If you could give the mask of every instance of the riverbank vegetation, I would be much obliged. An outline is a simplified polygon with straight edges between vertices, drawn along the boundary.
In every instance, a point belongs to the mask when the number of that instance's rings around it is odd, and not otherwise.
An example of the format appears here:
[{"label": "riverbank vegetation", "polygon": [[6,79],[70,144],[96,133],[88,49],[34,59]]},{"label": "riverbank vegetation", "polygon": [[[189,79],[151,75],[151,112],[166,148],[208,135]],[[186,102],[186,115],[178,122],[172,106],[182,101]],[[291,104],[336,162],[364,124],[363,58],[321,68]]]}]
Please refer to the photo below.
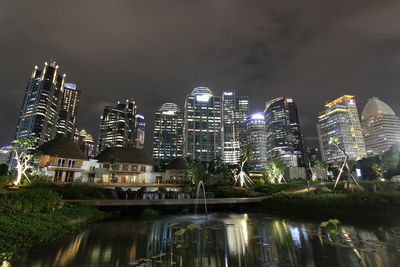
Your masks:
[{"label": "riverbank vegetation", "polygon": [[352,222],[361,221],[373,223],[377,222],[384,223],[392,223],[399,222],[400,210],[400,191],[398,191],[398,185],[390,182],[382,182],[377,181],[373,182],[361,182],[362,187],[355,192],[349,192],[344,183],[340,183],[334,192],[331,184],[327,185],[306,193],[275,193],[273,197],[262,202],[262,208],[264,212],[272,213],[277,215],[307,219],[323,220],[331,218],[337,218],[344,221],[348,221]]},{"label": "riverbank vegetation", "polygon": [[80,229],[86,224],[104,217],[103,213],[96,209],[76,203],[63,203],[61,195],[49,189],[35,188],[26,189],[26,188],[0,194],[0,262],[17,256],[25,251],[33,248],[37,245],[58,238],[63,235]]}]

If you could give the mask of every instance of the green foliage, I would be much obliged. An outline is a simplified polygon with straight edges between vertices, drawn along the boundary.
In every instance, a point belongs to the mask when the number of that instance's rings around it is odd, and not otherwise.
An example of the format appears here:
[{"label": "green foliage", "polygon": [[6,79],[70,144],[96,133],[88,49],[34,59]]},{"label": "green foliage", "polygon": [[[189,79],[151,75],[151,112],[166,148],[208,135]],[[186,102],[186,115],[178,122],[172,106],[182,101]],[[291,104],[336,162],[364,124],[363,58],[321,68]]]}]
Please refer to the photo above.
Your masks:
[{"label": "green foliage", "polygon": [[339,144],[339,137],[337,136],[333,136],[329,138],[329,143],[332,144]]},{"label": "green foliage", "polygon": [[361,181],[359,182],[361,186],[363,186],[366,190],[370,183],[371,184],[375,184],[376,186],[376,191],[379,192],[397,191],[399,189],[398,187],[399,185],[395,183],[393,183],[389,181],[385,181],[373,180],[375,181],[371,181],[365,182],[367,181]]},{"label": "green foliage", "polygon": [[65,204],[63,208],[50,212],[37,212],[8,214],[0,213],[0,223],[1,227],[0,236],[0,261],[10,259],[26,251],[39,244],[53,240],[67,233],[81,229],[84,224],[71,224],[70,220],[74,218],[82,218],[86,219],[86,223],[95,220],[103,218],[104,214],[94,208],[75,203],[76,204]]},{"label": "green foliage", "polygon": [[16,178],[10,175],[3,175],[5,176],[0,176],[0,184],[8,184],[12,183],[15,179]]},{"label": "green foliage", "polygon": [[324,162],[317,160],[314,162],[314,167],[316,168],[325,169],[323,170],[328,170],[328,164]]},{"label": "green foliage", "polygon": [[69,184],[71,185],[67,185],[56,188],[57,192],[62,195],[63,199],[111,199],[113,198],[110,190],[90,185],[82,184]]},{"label": "green foliage", "polygon": [[253,188],[261,188],[265,186],[265,180],[261,178],[253,180],[254,184],[253,182]]},{"label": "green foliage", "polygon": [[61,197],[56,193],[50,190],[46,189],[39,189],[37,190],[20,190],[16,192],[5,194],[0,195],[0,211],[4,213],[11,214],[24,214],[34,212],[49,212],[59,207],[61,203]]},{"label": "green foliage", "polygon": [[148,219],[152,219],[158,216],[159,216],[159,211],[149,208],[147,208],[141,211],[141,217]]},{"label": "green foliage", "polygon": [[16,168],[17,174],[15,179],[14,184],[17,185],[21,184],[22,179],[27,177],[26,172],[33,169],[32,163],[36,155],[32,152],[37,142],[37,138],[31,136],[26,138],[18,139],[12,141],[10,151],[12,151],[14,155],[14,159],[16,163]]},{"label": "green foliage", "polygon": [[362,170],[363,177],[369,179],[375,179],[383,177],[389,179],[393,176],[400,174],[400,153],[398,145],[394,145],[391,149],[380,155],[369,156],[362,159],[358,161],[356,166]]},{"label": "green foliage", "polygon": [[31,181],[24,180],[24,184],[35,183],[44,183],[49,181],[50,177],[43,174],[36,174],[34,175],[29,175],[29,180]]},{"label": "green foliage", "polygon": [[338,219],[328,219],[330,220],[321,222],[320,226],[323,227],[329,227],[327,226],[331,225],[337,228],[337,225],[341,223],[340,222]]},{"label": "green foliage", "polygon": [[280,183],[283,179],[284,172],[287,167],[287,165],[283,160],[279,158],[275,158],[268,161],[263,172],[263,178],[269,183]]},{"label": "green foliage", "polygon": [[[337,219],[328,219],[330,220],[321,222],[320,226],[323,228],[327,228],[326,229],[332,237],[337,235],[338,231],[338,226],[340,223],[341,222]],[[335,228],[332,228],[333,227]]]},{"label": "green foliage", "polygon": [[192,230],[196,229],[196,225],[192,224],[190,224],[186,227],[189,231],[194,231]]},{"label": "green foliage", "polygon": [[[84,221],[88,222],[103,217],[103,213],[94,208],[75,203],[62,203],[60,194],[57,194],[64,188],[50,183],[35,183],[25,187],[21,187],[18,191],[10,191],[0,194],[0,223],[1,227],[0,236],[0,261],[10,258],[40,243],[47,242],[69,232],[79,229]],[[73,223],[76,219],[80,219],[77,223]]]},{"label": "green foliage", "polygon": [[186,231],[186,229],[184,228],[182,228],[178,230],[173,233],[174,236],[182,236]]},{"label": "green foliage", "polygon": [[193,162],[188,164],[188,168],[186,171],[186,178],[190,180],[193,184],[195,184],[201,180],[204,180],[207,170],[206,166],[201,162]]},{"label": "green foliage", "polygon": [[114,198],[112,194],[111,190],[95,186],[96,185],[80,184],[74,184],[60,185],[49,182],[38,182],[36,183],[32,183],[28,185],[23,187],[22,190],[50,190],[55,192],[60,195],[64,199],[112,199]]},{"label": "green foliage", "polygon": [[29,137],[18,139],[12,141],[11,146],[11,151],[18,152],[25,151],[31,149],[35,146],[37,139],[37,138],[29,136]]},{"label": "green foliage", "polygon": [[258,179],[260,180],[256,180],[253,186],[253,189],[258,192],[261,192],[267,194],[272,194],[280,192],[286,190],[303,187],[307,185],[307,181],[303,180],[293,181],[281,183],[271,184],[266,184],[263,179]]},{"label": "green foliage", "polygon": [[320,219],[333,218],[353,220],[358,218],[363,221],[368,221],[371,223],[378,222],[389,222],[391,217],[394,220],[400,216],[400,192],[379,192],[375,193],[363,192],[348,194],[324,194],[320,195],[304,194],[291,194],[281,193],[275,194],[272,199],[263,200],[263,206],[265,211],[287,216],[292,216],[313,219]]}]

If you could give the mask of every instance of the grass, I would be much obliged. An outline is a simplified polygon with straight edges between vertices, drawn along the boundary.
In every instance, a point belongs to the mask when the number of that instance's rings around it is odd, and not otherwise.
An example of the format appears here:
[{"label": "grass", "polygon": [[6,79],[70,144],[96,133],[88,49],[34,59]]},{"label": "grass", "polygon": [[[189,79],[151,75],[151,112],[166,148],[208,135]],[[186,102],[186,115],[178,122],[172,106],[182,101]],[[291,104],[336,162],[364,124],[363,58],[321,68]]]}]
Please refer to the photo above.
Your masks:
[{"label": "grass", "polygon": [[[264,193],[268,195],[269,195],[287,190],[304,187],[308,186],[307,185],[307,181],[302,179],[303,180],[298,180],[286,182],[285,183],[273,184],[265,184],[258,182],[253,186],[253,190]],[[310,181],[310,185],[318,183],[320,183],[320,181]]]}]

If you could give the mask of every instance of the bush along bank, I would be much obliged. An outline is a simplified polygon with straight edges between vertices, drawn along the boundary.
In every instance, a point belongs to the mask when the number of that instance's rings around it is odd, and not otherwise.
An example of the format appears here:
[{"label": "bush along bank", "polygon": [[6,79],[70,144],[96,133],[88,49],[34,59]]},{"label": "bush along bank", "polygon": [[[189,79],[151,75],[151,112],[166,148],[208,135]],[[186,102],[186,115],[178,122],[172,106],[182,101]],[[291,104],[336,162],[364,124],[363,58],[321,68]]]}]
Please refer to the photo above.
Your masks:
[{"label": "bush along bank", "polygon": [[59,194],[47,189],[41,189],[35,190],[19,190],[16,192],[5,193],[0,195],[0,262],[13,258],[41,243],[44,243],[58,238],[65,234],[79,230],[88,223],[104,218],[104,214],[96,209],[76,203],[63,203]]},{"label": "bush along bank", "polygon": [[337,218],[341,220],[355,223],[357,222],[370,223],[372,224],[376,222],[392,224],[400,222],[400,192],[393,191],[391,192],[379,192],[373,193],[364,191],[353,193],[330,193],[318,195],[306,194],[290,194],[280,193],[276,194],[270,199],[264,200],[261,205],[264,212],[285,216],[305,219],[324,220],[328,218]]}]

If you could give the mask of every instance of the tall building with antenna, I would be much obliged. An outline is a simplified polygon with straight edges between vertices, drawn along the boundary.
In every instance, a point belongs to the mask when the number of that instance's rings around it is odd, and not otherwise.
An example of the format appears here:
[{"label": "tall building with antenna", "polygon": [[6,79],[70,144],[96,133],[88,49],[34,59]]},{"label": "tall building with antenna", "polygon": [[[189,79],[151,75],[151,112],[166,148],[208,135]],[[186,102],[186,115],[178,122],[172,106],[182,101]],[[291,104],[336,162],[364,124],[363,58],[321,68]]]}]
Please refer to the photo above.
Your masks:
[{"label": "tall building with antenna", "polygon": [[[45,62],[42,70],[35,66],[28,83],[25,95],[19,116],[17,125],[16,134],[16,139],[32,136],[37,138],[37,145],[40,145],[55,138],[57,134],[70,136],[72,138],[75,132],[76,122],[76,112],[79,101],[79,94],[77,90],[72,93],[69,93],[70,88],[65,88],[66,73],[61,75],[56,60],[50,63]],[[71,100],[66,100],[68,95],[71,95]],[[68,111],[65,113],[62,111]]]}]

